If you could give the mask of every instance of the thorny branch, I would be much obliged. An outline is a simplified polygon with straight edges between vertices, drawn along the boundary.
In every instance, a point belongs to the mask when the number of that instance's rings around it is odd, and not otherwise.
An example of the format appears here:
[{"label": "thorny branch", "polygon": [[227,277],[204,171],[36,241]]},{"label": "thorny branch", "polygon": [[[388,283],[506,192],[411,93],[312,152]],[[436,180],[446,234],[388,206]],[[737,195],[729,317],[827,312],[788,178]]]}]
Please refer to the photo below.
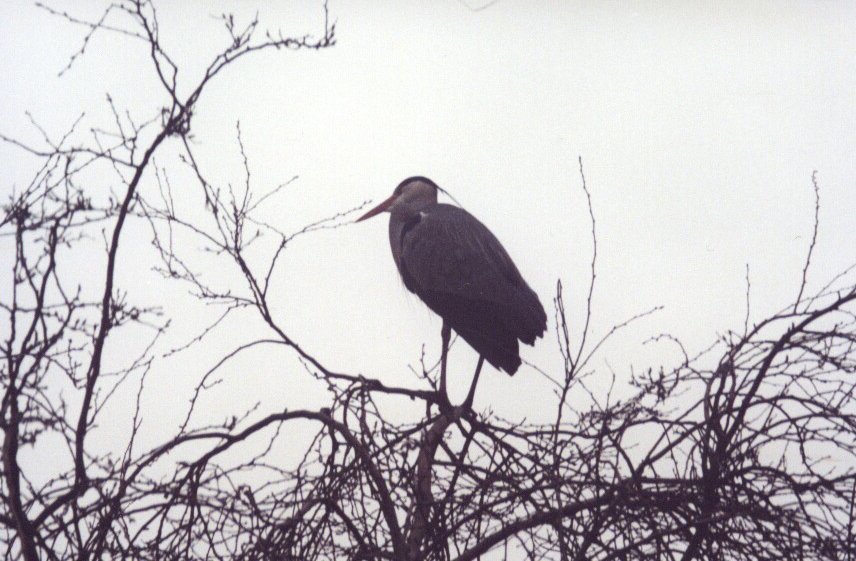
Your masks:
[{"label": "thorny branch", "polygon": [[[242,56],[265,48],[324,48],[334,43],[334,28],[326,21],[322,39],[288,38],[270,31],[260,40],[257,19],[244,26],[224,15],[228,44],[211,61],[199,82],[185,89],[180,69],[162,46],[156,11],[149,1],[121,1],[92,21],[46,6],[49,12],[87,31],[64,73],[85,53],[96,33],[118,33],[145,47],[166,101],[147,123],[134,123],[109,101],[113,126],[96,128],[90,143],[79,142],[78,122],[58,141],[43,131],[44,148],[1,137],[40,160],[32,181],[4,203],[0,235],[11,264],[11,283],[0,299],[4,324],[0,424],[3,433],[0,532],[9,559],[233,559],[474,560],[486,555],[504,559],[848,559],[856,555],[853,496],[856,491],[856,285],[849,270],[809,295],[806,281],[817,236],[817,218],[796,302],[753,325],[746,321],[694,356],[676,338],[663,333],[647,341],[678,346],[681,362],[632,373],[600,372],[592,360],[614,333],[659,309],[642,312],[598,335],[590,333],[597,250],[593,203],[580,160],[579,173],[592,224],[591,277],[579,333],[571,329],[561,282],[557,283],[555,327],[564,366],[558,373],[541,370],[558,388],[549,423],[502,419],[495,411],[452,405],[437,392],[437,364],[394,387],[377,376],[331,370],[320,350],[307,348],[287,327],[272,301],[279,296],[275,280],[293,241],[317,230],[342,227],[365,203],[288,233],[264,218],[264,205],[297,179],[259,190],[239,126],[237,147],[243,162],[244,185],[236,186],[209,176],[190,139],[193,112],[211,78]],[[328,404],[321,409],[231,410],[213,422],[202,405],[238,357],[272,345],[297,357],[303,370],[281,377],[281,364],[255,364],[279,384],[302,375],[327,392]],[[133,222],[150,227],[155,270],[166,285],[183,285],[198,302],[218,308],[215,317],[191,336],[176,336],[164,302],[137,304],[133,286],[122,286],[115,271],[128,260],[153,254],[130,249],[124,231]],[[175,429],[164,424],[153,442],[140,429],[162,416],[145,405],[150,374],[198,348],[211,360],[185,375],[196,381]],[[74,277],[64,265],[103,233],[105,245],[85,278]],[[99,165],[121,183],[121,197],[98,193],[83,174]],[[127,439],[107,448],[95,436],[98,424],[130,422]],[[225,329],[259,335],[219,350],[210,340]],[[604,401],[586,386],[586,378],[611,375],[614,384]],[[141,340],[135,356],[116,357],[108,352],[113,340]],[[110,403],[127,388],[134,404],[118,419]],[[180,155],[178,169],[157,166],[156,157],[168,147]],[[294,462],[284,460],[281,449],[306,437]],[[415,414],[408,420],[392,413],[389,403],[406,403]],[[31,459],[50,449],[57,465],[35,467]],[[200,255],[215,262],[220,274],[206,277]],[[191,177],[177,192],[170,177],[182,173]]]},{"label": "thorny branch", "polygon": [[[138,459],[133,456],[133,443],[139,427],[139,398],[127,449],[121,458],[93,455],[86,439],[108,401],[125,381],[137,375],[142,393],[143,381],[152,364],[151,343],[136,360],[116,371],[105,372],[104,351],[108,341],[135,324],[154,331],[153,343],[169,325],[159,320],[159,308],[133,306],[115,283],[125,225],[139,209],[141,187],[156,154],[171,136],[187,139],[194,109],[209,81],[242,56],[266,49],[321,49],[334,44],[334,26],[326,24],[321,39],[273,36],[256,41],[257,19],[239,31],[230,16],[226,27],[232,40],[223,51],[215,56],[200,81],[183,95],[178,85],[178,68],[160,44],[156,7],[146,0],[131,0],[109,4],[98,19],[91,22],[43,4],[36,4],[53,15],[88,29],[82,45],[59,75],[64,74],[85,51],[95,33],[116,33],[139,40],[148,47],[151,62],[162,83],[166,100],[159,116],[139,125],[128,116],[124,123],[108,95],[108,102],[116,122],[114,131],[93,126],[91,142],[76,140],[82,115],[59,141],[54,141],[31,117],[31,122],[41,132],[46,148],[32,147],[4,134],[1,139],[43,160],[41,166],[25,189],[13,193],[3,208],[0,236],[13,240],[11,291],[3,296],[2,307],[10,334],[5,341],[2,385],[3,473],[3,534],[16,544],[7,551],[31,560],[65,551],[81,557],[101,557],[122,515],[117,508],[144,476],[143,468],[158,458]],[[57,263],[87,239],[92,228],[102,228],[107,234],[101,288],[94,291],[87,284],[69,292]],[[66,442],[73,467],[36,488],[23,471],[18,454],[25,448],[57,436]],[[99,196],[86,187],[85,172],[103,164],[114,171],[123,184],[121,198]],[[72,390],[80,399],[66,404],[64,393]]]}]

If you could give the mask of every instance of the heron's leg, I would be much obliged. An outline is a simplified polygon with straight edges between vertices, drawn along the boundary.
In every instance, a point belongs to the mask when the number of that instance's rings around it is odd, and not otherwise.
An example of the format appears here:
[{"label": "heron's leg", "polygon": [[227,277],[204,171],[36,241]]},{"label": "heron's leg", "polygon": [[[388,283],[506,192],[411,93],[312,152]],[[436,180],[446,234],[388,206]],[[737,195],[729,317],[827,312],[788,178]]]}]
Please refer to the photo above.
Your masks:
[{"label": "heron's leg", "polygon": [[441,332],[442,345],[441,356],[440,394],[447,399],[446,382],[447,357],[449,344],[451,336],[451,329],[448,323],[444,320]]},{"label": "heron's leg", "polygon": [[469,409],[472,405],[474,398],[476,388],[484,361],[485,360],[483,355],[480,355],[474,376],[467,396],[463,404],[463,409]]}]

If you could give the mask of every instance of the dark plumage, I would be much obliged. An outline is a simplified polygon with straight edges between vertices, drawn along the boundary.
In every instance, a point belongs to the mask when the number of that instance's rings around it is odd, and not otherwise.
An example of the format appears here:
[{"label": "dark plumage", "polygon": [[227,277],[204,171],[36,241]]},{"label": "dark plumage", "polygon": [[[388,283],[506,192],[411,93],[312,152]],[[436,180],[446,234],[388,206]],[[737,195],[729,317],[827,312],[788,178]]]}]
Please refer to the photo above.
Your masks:
[{"label": "dark plumage", "polygon": [[530,345],[546,331],[546,314],[536,294],[527,284],[501,244],[488,228],[464,209],[437,202],[437,185],[424,177],[414,177],[406,180],[399,185],[392,197],[367,214],[364,219],[387,209],[391,212],[389,230],[391,247],[396,264],[407,289],[416,294],[457,333],[492,365],[513,375],[521,363],[518,340]]},{"label": "dark plumage", "polygon": [[[520,364],[518,339],[530,345],[546,330],[546,316],[536,294],[531,290],[498,240],[483,224],[465,210],[445,204],[435,204],[422,209],[401,232],[401,251],[398,267],[407,288],[416,294],[456,332],[491,364],[511,374],[515,373]],[[395,221],[395,211],[391,223],[391,230]]]}]

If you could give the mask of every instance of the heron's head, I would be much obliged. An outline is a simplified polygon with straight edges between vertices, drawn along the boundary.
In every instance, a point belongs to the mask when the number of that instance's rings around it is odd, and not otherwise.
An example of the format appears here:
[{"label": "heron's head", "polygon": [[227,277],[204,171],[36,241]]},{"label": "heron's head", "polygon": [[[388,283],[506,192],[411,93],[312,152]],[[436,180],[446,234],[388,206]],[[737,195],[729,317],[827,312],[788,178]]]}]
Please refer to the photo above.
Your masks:
[{"label": "heron's head", "polygon": [[438,187],[434,182],[427,178],[415,175],[401,182],[390,197],[369,211],[357,220],[358,222],[372,217],[383,212],[391,212],[396,208],[404,206],[417,210],[437,202]]}]

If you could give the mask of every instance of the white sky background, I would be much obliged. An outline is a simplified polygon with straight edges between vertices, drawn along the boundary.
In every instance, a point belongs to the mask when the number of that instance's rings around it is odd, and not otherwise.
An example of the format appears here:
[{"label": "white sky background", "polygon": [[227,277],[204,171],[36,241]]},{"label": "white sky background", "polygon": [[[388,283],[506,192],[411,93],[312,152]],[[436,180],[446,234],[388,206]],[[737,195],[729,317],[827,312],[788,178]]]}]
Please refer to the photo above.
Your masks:
[{"label": "white sky background", "polygon": [[[599,356],[594,384],[601,392],[609,382],[607,362],[625,382],[630,369],[674,363],[674,348],[640,345],[647,337],[667,330],[698,351],[726,330],[741,328],[745,311],[745,265],[750,265],[752,317],[757,320],[794,300],[812,230],[814,197],[810,177],[816,168],[821,189],[821,226],[808,286],[816,289],[856,260],[856,5],[844,2],[676,3],[554,3],[500,1],[477,13],[458,2],[330,3],[331,17],[337,20],[337,46],[319,53],[270,52],[243,60],[215,79],[198,107],[192,126],[202,167],[215,182],[241,184],[242,172],[234,125],[240,120],[255,185],[261,192],[298,174],[301,178],[266,207],[265,218],[287,232],[370,199],[380,201],[407,175],[426,175],[448,190],[499,237],[549,312],[548,337],[522,353],[525,359],[557,374],[562,363],[555,342],[552,300],[557,278],[563,278],[572,328],[578,336],[587,285],[592,242],[576,157],[582,156],[597,219],[599,262],[592,328],[596,337],[627,317],[661,304],[666,309],[623,334]],[[413,385],[407,364],[418,364],[422,342],[430,360],[438,357],[440,322],[400,282],[388,248],[386,217],[297,239],[278,270],[272,298],[279,321],[291,336],[328,367]],[[135,42],[107,34],[95,35],[83,56],[62,79],[57,76],[86,33],[22,1],[0,3],[0,131],[35,144],[40,138],[23,113],[28,110],[50,132],[59,135],[85,110],[87,126],[110,124],[106,93],[140,120],[151,117],[165,102],[145,52]],[[159,9],[163,46],[183,69],[179,84],[190,85],[228,38],[213,16],[229,10],[246,19],[258,9],[262,26],[294,34],[321,33],[322,13],[317,3],[161,3]],[[201,413],[220,420],[261,399],[265,410],[325,404],[323,388],[304,373],[291,353],[266,350],[242,357],[224,370],[225,379]],[[159,362],[146,391],[149,427],[169,427],[182,417],[190,388],[219,357],[263,329],[250,316],[215,333],[199,350]],[[132,225],[120,251],[120,283],[139,303],[162,303],[174,319],[173,347],[199,331],[215,315],[151,272],[148,230]],[[524,366],[513,379],[488,369],[475,403],[509,418],[553,418],[550,384]],[[9,145],[0,145],[1,195],[27,181],[37,163]],[[166,145],[158,160],[173,176],[174,194],[189,206],[199,204],[199,186],[175,164],[176,145]],[[460,344],[450,362],[452,390],[462,398],[476,357]],[[119,335],[108,342],[109,360],[123,361],[133,344]],[[90,2],[65,5],[79,15],[97,16],[102,5]],[[116,423],[99,429],[104,437],[126,435],[120,406]],[[68,256],[67,265],[90,267],[98,258],[93,253]],[[237,284],[235,272],[209,266],[208,277]],[[3,245],[4,291],[12,253]],[[142,192],[154,193],[151,172]]]}]

